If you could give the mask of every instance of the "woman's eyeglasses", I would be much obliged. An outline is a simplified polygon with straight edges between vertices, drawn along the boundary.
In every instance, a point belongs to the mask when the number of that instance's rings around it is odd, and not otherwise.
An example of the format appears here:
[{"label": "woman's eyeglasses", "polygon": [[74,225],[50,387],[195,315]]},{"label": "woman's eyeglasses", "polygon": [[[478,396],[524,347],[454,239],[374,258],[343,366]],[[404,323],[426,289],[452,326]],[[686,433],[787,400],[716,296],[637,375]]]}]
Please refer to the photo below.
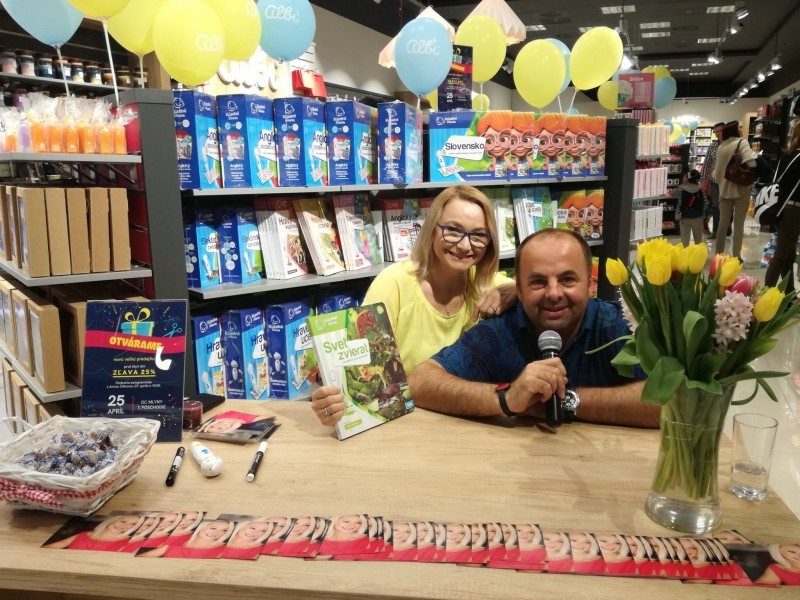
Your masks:
[{"label": "woman's eyeglasses", "polygon": [[461,228],[452,226],[436,224],[442,231],[442,239],[446,242],[454,244],[458,244],[467,236],[472,247],[479,249],[486,248],[492,240],[491,235],[487,232],[482,231],[468,232]]}]

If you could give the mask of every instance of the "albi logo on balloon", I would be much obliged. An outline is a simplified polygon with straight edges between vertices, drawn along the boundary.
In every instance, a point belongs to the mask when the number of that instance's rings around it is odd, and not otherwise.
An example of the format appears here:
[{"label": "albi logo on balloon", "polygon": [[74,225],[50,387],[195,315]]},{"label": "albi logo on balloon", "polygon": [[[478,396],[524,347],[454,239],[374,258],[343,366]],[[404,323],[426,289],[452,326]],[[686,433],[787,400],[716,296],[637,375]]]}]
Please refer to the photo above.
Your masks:
[{"label": "albi logo on balloon", "polygon": [[264,17],[271,20],[279,20],[296,23],[300,23],[300,19],[291,6],[280,4],[267,4],[264,9]]},{"label": "albi logo on balloon", "polygon": [[432,39],[410,39],[405,46],[408,54],[439,56],[440,51],[436,40]]},{"label": "albi logo on balloon", "polygon": [[195,39],[195,45],[197,50],[201,52],[223,52],[225,47],[223,35],[212,35],[201,33]]}]

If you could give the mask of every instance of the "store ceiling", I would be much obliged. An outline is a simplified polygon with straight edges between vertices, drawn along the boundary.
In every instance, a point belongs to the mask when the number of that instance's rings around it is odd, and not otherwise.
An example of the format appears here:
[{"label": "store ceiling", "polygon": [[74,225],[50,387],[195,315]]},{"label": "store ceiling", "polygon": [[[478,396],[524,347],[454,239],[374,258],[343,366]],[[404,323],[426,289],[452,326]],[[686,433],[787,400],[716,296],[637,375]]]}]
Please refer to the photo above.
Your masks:
[{"label": "store ceiling", "polygon": [[[782,68],[749,93],[747,97],[768,97],[800,80],[800,0],[750,0],[746,2],[722,0],[635,0],[624,2],[623,29],[628,33],[641,67],[658,64],[667,65],[678,82],[678,97],[730,97],[766,67],[777,54],[781,55]],[[603,14],[600,7],[623,6],[622,0],[570,0],[558,2],[539,0],[509,0],[508,4],[526,25],[543,25],[547,30],[529,32],[527,40],[556,37],[571,47],[581,34],[579,27],[601,26],[616,27],[620,25],[620,14]],[[311,0],[314,4],[390,36],[396,35],[404,24],[415,17],[424,6],[431,4],[438,13],[457,27],[477,5],[478,1],[448,0],[425,1],[409,0]],[[719,65],[706,64],[708,57],[715,49],[718,43],[697,40],[721,37],[731,23],[741,26],[735,35],[728,33],[720,47],[723,59]],[[707,13],[708,7],[746,8],[750,15],[740,21],[735,16],[737,12]],[[513,88],[513,79],[502,71],[494,81]],[[508,57],[513,59],[525,43],[508,47]],[[662,37],[643,37],[643,33],[669,33]],[[647,23],[669,23],[660,27],[642,28]]]}]

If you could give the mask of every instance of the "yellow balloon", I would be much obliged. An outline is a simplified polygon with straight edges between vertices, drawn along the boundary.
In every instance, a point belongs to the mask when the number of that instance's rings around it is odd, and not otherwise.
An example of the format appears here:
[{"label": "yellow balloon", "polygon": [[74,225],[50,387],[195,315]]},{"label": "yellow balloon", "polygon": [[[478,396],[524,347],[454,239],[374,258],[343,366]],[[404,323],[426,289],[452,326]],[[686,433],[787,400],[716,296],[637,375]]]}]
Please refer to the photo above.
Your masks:
[{"label": "yellow balloon", "polygon": [[675,126],[672,132],[669,137],[669,141],[672,142],[676,141],[679,137],[683,134],[680,126]]},{"label": "yellow balloon", "polygon": [[188,86],[200,85],[212,77],[221,63],[225,50],[224,28],[215,12],[203,2],[192,0],[170,0],[157,14],[153,27],[153,40],[156,54],[161,64],[172,78]]},{"label": "yellow balloon", "polygon": [[498,71],[504,62],[506,51],[506,40],[504,31],[496,20],[486,15],[475,15],[466,19],[457,30],[454,44],[470,46],[473,48],[472,62],[473,80],[477,82],[484,82],[490,80]]},{"label": "yellow balloon", "polygon": [[572,49],[569,63],[571,79],[575,88],[581,90],[587,90],[597,87],[612,77],[621,63],[623,52],[623,46],[619,33],[607,27],[594,27],[579,37]]},{"label": "yellow balloon", "polygon": [[618,82],[610,81],[606,81],[599,86],[597,95],[599,103],[605,108],[609,110],[616,111],[618,106],[618,88],[619,90]]},{"label": "yellow balloon", "polygon": [[566,73],[566,65],[563,54],[555,45],[543,39],[531,41],[524,46],[517,56],[513,73],[514,82],[520,94],[526,102],[535,107],[540,108],[546,106],[555,99],[561,89]]},{"label": "yellow balloon", "polygon": [[262,31],[262,22],[256,5],[253,0],[204,0],[217,14],[225,30],[225,54],[223,58],[236,61],[246,61],[253,55],[259,44]]},{"label": "yellow balloon", "polygon": [[657,80],[664,77],[671,77],[671,73],[666,67],[662,66],[649,66],[642,69],[642,73],[652,73],[655,75],[655,79]]},{"label": "yellow balloon", "polygon": [[425,96],[429,102],[431,107],[434,111],[438,110],[438,89],[431,92]]},{"label": "yellow balloon", "polygon": [[100,19],[108,18],[117,14],[123,10],[131,0],[68,0],[73,6],[82,12],[85,16]]},{"label": "yellow balloon", "polygon": [[138,0],[129,4],[120,12],[109,19],[107,24],[109,32],[119,44],[132,53],[142,55],[154,51],[152,29],[155,18],[160,9],[166,4],[169,0]]},{"label": "yellow balloon", "polygon": [[472,100],[472,108],[475,110],[486,111],[490,109],[490,100],[488,96],[484,94],[477,94]]},{"label": "yellow balloon", "polygon": [[685,136],[689,137],[691,134],[691,129],[689,125],[687,124],[682,124],[681,127],[681,131]]}]

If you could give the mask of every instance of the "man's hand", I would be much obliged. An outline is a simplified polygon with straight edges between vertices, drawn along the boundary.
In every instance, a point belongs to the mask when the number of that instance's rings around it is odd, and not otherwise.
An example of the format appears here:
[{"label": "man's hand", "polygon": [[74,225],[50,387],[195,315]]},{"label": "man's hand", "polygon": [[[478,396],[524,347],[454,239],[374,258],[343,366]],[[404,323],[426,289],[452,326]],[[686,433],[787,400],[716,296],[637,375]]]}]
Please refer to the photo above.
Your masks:
[{"label": "man's hand", "polygon": [[519,413],[525,412],[533,406],[550,400],[555,393],[559,398],[565,397],[567,379],[565,367],[559,358],[551,358],[529,363],[506,392],[506,400],[510,410]]},{"label": "man's hand", "polygon": [[344,416],[345,406],[344,397],[340,389],[332,386],[323,386],[313,391],[311,405],[313,411],[322,424],[328,426],[333,426]]}]

